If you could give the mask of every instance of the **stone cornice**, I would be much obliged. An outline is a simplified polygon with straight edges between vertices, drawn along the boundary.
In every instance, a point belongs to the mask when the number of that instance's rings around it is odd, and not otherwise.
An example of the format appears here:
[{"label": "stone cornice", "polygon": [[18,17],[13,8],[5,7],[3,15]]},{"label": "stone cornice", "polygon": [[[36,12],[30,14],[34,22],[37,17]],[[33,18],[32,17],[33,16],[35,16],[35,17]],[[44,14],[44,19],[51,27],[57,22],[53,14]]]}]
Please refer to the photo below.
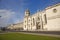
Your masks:
[{"label": "stone cornice", "polygon": [[52,6],[48,6],[50,7],[44,8],[47,10],[60,5],[60,3],[56,4]]}]

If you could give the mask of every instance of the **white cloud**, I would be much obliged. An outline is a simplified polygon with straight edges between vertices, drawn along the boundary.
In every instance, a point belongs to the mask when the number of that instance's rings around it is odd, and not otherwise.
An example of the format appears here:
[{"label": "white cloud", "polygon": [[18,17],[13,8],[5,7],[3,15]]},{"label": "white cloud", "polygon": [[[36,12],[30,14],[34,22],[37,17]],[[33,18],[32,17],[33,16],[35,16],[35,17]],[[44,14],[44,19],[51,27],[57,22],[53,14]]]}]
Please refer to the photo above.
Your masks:
[{"label": "white cloud", "polygon": [[13,22],[15,23],[20,23],[20,20],[18,19]]},{"label": "white cloud", "polygon": [[19,19],[17,19],[16,14],[16,13],[11,11],[11,10],[2,9],[1,11],[0,9],[0,17],[1,15],[0,20],[0,26],[7,26],[8,24],[15,23],[19,22]]},{"label": "white cloud", "polygon": [[13,24],[21,22],[23,19],[22,15],[23,16],[22,12],[18,13],[14,12],[11,10],[4,9],[0,9],[0,17],[1,15],[0,20],[0,27],[3,26],[4,27],[10,24]]},{"label": "white cloud", "polygon": [[10,17],[15,13],[10,11],[10,10],[0,10],[0,14],[1,18],[8,18]]}]

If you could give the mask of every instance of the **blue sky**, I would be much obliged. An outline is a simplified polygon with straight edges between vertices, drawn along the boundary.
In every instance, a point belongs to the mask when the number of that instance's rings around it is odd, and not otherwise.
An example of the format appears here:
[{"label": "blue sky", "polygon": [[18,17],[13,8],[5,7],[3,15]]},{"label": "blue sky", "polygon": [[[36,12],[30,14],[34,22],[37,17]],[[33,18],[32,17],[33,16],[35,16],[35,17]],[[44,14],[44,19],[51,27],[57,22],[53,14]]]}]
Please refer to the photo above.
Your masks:
[{"label": "blue sky", "polygon": [[1,15],[0,20],[0,27],[3,26],[3,27],[8,25],[11,24],[18,23],[22,21],[23,21],[24,15],[24,11],[28,8],[30,10],[31,14],[35,14],[34,13],[38,11],[36,10],[43,10],[47,7],[51,5],[53,5],[59,3],[60,3],[60,0],[0,0],[0,17]]}]

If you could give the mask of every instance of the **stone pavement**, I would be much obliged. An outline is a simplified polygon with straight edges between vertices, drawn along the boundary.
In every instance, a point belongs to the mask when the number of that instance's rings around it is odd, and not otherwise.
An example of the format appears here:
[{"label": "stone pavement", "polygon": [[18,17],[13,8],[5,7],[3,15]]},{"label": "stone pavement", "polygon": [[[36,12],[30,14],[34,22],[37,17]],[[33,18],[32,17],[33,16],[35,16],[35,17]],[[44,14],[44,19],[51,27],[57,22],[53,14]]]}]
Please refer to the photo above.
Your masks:
[{"label": "stone pavement", "polygon": [[55,34],[48,34],[44,33],[46,34],[42,33],[38,33],[26,32],[4,32],[0,33],[1,34],[12,33],[20,33],[27,34],[36,35],[47,36],[58,37],[60,38],[60,33],[59,35]]},{"label": "stone pavement", "polygon": [[51,34],[47,34],[39,33],[30,33],[24,32],[20,32],[18,33],[29,34],[36,35],[47,36],[58,37],[60,38],[60,35]]}]

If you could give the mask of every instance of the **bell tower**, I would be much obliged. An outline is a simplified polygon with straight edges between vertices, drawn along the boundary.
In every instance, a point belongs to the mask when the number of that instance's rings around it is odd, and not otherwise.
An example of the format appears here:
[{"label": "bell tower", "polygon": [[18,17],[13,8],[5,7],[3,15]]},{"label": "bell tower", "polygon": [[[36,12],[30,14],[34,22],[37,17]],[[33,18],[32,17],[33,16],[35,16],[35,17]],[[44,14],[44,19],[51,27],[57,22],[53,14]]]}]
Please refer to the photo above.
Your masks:
[{"label": "bell tower", "polygon": [[23,25],[24,30],[28,30],[28,19],[30,15],[30,12],[27,8],[25,11],[24,23],[24,27]]},{"label": "bell tower", "polygon": [[25,12],[25,17],[31,16],[30,15],[30,11],[27,9]]}]

